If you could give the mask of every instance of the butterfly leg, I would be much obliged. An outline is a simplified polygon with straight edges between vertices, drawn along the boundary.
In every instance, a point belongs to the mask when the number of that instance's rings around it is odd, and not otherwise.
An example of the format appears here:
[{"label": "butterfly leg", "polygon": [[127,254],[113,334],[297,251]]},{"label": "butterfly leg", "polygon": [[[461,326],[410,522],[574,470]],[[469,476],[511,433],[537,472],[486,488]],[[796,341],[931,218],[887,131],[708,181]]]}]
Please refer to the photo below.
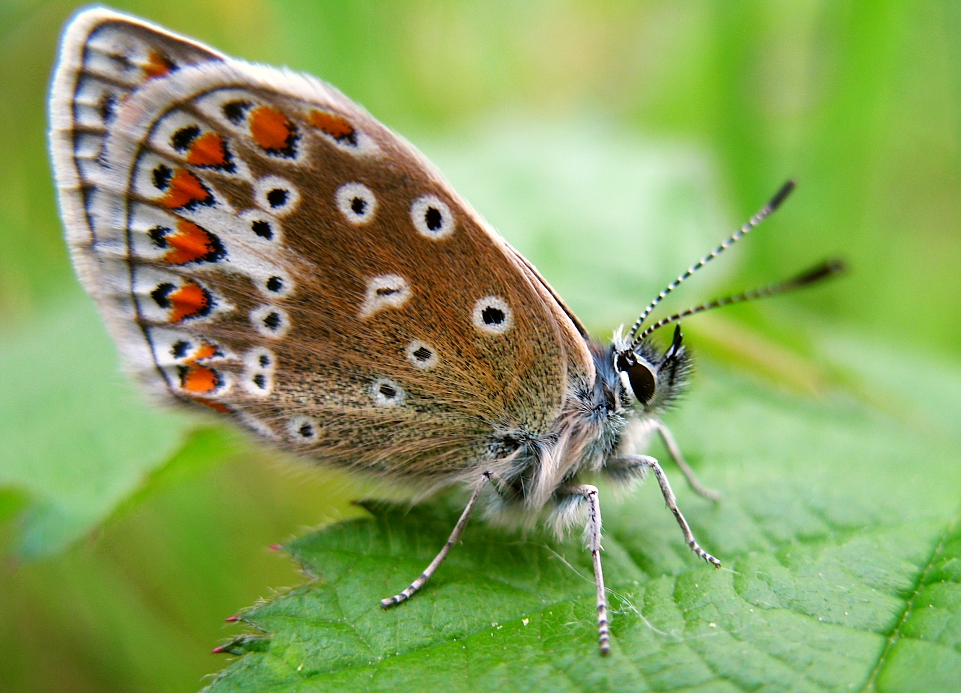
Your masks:
[{"label": "butterfly leg", "polygon": [[721,567],[721,562],[716,558],[703,550],[696,541],[688,524],[676,503],[676,498],[672,490],[666,475],[656,459],[645,455],[632,455],[617,458],[618,467],[624,470],[634,469],[639,476],[648,469],[652,471],[657,479],[665,502],[674,515],[687,543],[696,554],[717,568]]},{"label": "butterfly leg", "polygon": [[703,497],[714,502],[718,502],[721,498],[721,494],[702,485],[692,469],[685,460],[677,443],[669,429],[660,420],[655,420],[656,428],[670,455],[685,476],[691,488],[697,493]]},{"label": "butterfly leg", "polygon": [[445,559],[453,545],[458,541],[466,526],[474,506],[481,492],[490,480],[492,476],[490,472],[484,472],[472,495],[454,528],[447,542],[430,564],[404,591],[392,597],[381,600],[380,605],[385,609],[405,601],[415,594],[432,576]]},{"label": "butterfly leg", "polygon": [[605,656],[610,653],[609,624],[607,614],[607,602],[600,554],[601,548],[601,540],[602,522],[597,487],[590,485],[578,485],[568,489],[572,496],[581,495],[588,503],[588,517],[586,531],[589,549],[592,555],[595,580],[599,644],[601,655]]}]

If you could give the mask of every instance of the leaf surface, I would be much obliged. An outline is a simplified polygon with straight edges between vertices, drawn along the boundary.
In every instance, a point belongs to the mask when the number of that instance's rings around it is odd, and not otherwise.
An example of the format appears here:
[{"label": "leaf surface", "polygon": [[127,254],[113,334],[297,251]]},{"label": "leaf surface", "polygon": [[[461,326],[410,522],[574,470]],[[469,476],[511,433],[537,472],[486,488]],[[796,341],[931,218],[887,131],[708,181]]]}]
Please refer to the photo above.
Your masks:
[{"label": "leaf surface", "polygon": [[370,506],[372,517],[331,526],[291,542],[287,548],[314,580],[246,611],[242,620],[254,630],[224,646],[238,657],[210,687],[210,691],[497,690],[619,691],[624,690],[745,691],[952,690],[961,685],[961,579],[958,510],[961,487],[954,435],[949,429],[919,430],[912,417],[896,417],[842,395],[816,400],[786,394],[710,366],[687,402],[670,420],[677,436],[705,480],[725,494],[719,506],[694,497],[678,474],[669,471],[681,504],[702,544],[726,562],[719,572],[699,563],[685,545],[653,482],[618,502],[604,492],[605,542],[604,564],[612,605],[613,656],[602,660],[597,653],[590,559],[579,538],[557,543],[534,532],[525,536],[473,523],[435,577],[412,601],[384,612],[377,602],[407,586],[442,546],[464,502],[459,496],[412,509]]}]

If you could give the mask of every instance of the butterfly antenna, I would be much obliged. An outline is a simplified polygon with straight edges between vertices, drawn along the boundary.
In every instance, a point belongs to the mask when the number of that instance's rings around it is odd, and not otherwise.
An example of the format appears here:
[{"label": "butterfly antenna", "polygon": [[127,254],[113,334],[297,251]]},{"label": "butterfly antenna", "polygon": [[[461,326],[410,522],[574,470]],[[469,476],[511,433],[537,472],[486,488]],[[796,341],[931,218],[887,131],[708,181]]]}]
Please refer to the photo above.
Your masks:
[{"label": "butterfly antenna", "polygon": [[758,288],[738,294],[714,300],[694,307],[660,320],[646,328],[635,341],[635,343],[642,341],[657,329],[689,316],[712,309],[737,303],[778,295],[808,286],[846,272],[847,268],[843,261],[836,259],[830,259],[817,265],[788,280]]},{"label": "butterfly antenna", "polygon": [[737,231],[707,255],[672,282],[646,307],[631,328],[632,346],[636,346],[642,338],[636,336],[646,318],[660,302],[683,282],[747,234],[775,211],[795,188],[796,182],[792,179],[785,182],[771,200]]}]

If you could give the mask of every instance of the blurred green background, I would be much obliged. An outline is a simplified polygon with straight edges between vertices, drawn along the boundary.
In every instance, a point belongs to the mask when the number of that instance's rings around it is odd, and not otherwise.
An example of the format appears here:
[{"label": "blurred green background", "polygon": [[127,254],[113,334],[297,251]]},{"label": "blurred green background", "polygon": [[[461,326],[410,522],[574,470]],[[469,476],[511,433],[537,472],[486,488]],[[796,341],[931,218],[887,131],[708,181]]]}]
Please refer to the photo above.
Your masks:
[{"label": "blurred green background", "polygon": [[[785,388],[810,394],[857,379],[822,362],[816,344],[826,335],[847,335],[957,368],[961,354],[961,5],[951,1],[643,2],[359,2],[154,0],[113,4],[248,60],[287,65],[325,78],[424,150],[473,204],[537,266],[599,336],[631,319],[653,293],[756,210],[787,176],[797,177],[801,187],[781,213],[670,305],[679,308],[717,293],[780,278],[829,255],[843,255],[855,269],[849,278],[818,291],[736,309],[687,326],[701,352]],[[71,273],[46,154],[46,95],[60,28],[79,3],[4,0],[0,8],[0,375],[0,689],[19,691],[195,691],[223,662],[206,653],[232,631],[222,619],[277,588],[302,581],[290,562],[267,548],[309,526],[361,513],[348,502],[362,492],[353,482],[333,474],[305,474],[204,421],[151,412],[117,373],[115,353]],[[938,382],[936,371],[907,395],[919,400]],[[891,359],[892,378],[911,378]]]}]

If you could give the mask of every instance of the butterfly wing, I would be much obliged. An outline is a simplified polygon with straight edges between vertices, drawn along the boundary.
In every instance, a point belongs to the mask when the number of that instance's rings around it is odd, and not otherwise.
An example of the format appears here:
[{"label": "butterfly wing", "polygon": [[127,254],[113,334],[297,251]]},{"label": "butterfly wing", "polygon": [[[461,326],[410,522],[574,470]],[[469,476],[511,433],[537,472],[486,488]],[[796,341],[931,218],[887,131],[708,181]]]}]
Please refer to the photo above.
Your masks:
[{"label": "butterfly wing", "polygon": [[100,9],[81,13],[67,29],[54,82],[51,143],[67,236],[80,278],[98,304],[132,372],[168,400],[203,405],[230,416],[283,447],[328,461],[432,483],[470,476],[497,436],[533,437],[550,435],[572,382],[593,383],[593,365],[578,325],[540,276],[471,209],[415,149],[337,91],[315,79],[287,71],[246,64],[142,22]]}]

